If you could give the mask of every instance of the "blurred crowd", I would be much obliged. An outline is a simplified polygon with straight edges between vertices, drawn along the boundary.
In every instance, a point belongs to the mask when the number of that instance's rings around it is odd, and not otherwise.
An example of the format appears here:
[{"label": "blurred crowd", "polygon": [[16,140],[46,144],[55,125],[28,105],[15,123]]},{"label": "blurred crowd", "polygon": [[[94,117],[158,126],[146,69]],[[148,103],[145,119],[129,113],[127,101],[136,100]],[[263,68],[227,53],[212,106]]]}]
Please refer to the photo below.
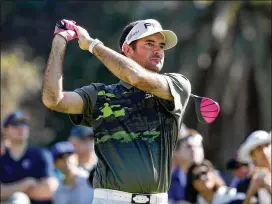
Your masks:
[{"label": "blurred crowd", "polygon": [[[72,127],[67,140],[58,142],[47,148],[36,147],[29,144],[29,122],[22,112],[13,112],[4,119],[1,134],[0,178],[1,182],[1,203],[8,204],[91,204],[93,197],[93,189],[90,181],[97,163],[97,158],[94,147],[94,133],[92,128],[77,126]],[[200,132],[194,129],[191,129],[183,125],[179,133],[173,156],[173,162],[170,188],[168,194],[169,200],[169,204],[196,203],[202,204],[207,203],[221,204],[230,203],[255,203],[266,204],[271,203],[271,131],[257,130],[248,135],[237,150],[236,154],[230,157],[226,164],[226,169],[232,172],[232,180],[229,182],[213,163],[205,158],[205,150],[203,146],[203,138]]]}]

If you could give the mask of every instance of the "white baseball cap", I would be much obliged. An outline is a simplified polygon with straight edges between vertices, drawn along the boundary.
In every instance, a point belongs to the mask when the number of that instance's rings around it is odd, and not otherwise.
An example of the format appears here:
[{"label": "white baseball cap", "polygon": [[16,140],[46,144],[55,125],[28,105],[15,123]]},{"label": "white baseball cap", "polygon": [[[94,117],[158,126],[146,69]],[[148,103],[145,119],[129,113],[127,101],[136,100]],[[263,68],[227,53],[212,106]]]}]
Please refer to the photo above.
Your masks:
[{"label": "white baseball cap", "polygon": [[238,150],[238,159],[241,161],[248,162],[252,162],[252,160],[249,153],[257,147],[261,145],[267,144],[271,143],[271,134],[270,134],[267,132],[262,130],[258,130],[253,132],[252,132]]},{"label": "white baseball cap", "polygon": [[151,35],[156,33],[160,33],[164,36],[165,40],[165,45],[164,50],[170,49],[176,45],[178,40],[176,35],[173,31],[169,30],[163,30],[162,27],[158,21],[153,19],[149,19],[145,20],[140,20],[131,30],[128,34],[122,46],[122,52],[124,44],[130,44],[134,41]]}]

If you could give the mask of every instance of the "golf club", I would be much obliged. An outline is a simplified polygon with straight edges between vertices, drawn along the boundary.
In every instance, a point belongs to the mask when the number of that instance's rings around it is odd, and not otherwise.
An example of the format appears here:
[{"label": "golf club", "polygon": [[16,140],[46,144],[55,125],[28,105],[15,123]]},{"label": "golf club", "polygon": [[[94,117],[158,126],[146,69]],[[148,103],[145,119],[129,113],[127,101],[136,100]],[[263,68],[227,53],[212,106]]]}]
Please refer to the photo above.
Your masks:
[{"label": "golf club", "polygon": [[191,94],[191,97],[193,97],[195,104],[195,109],[199,122],[200,122],[204,124],[209,124],[213,122],[217,117],[220,111],[220,107],[218,103],[210,98],[197,96],[198,95]]}]

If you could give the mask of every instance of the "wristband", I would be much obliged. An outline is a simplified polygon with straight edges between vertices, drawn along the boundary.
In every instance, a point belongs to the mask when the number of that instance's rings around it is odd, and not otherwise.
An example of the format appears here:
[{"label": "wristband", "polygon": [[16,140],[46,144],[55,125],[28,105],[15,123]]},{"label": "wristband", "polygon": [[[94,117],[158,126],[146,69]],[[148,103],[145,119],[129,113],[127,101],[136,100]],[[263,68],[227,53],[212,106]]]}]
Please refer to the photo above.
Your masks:
[{"label": "wristband", "polygon": [[102,43],[103,44],[100,40],[96,39],[92,41],[89,47],[89,51],[92,53],[93,53],[93,49],[97,44]]}]

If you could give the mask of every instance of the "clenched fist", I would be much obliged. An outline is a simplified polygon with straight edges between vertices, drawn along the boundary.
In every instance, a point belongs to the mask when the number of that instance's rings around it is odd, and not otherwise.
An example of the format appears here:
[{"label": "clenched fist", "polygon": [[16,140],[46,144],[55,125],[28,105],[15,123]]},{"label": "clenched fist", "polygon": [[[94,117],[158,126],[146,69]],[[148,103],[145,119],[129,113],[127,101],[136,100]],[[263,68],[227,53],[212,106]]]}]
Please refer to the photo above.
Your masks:
[{"label": "clenched fist", "polygon": [[78,37],[77,36],[77,35],[75,31],[76,22],[74,21],[63,19],[60,21],[63,23],[65,28],[59,28],[56,24],[55,28],[54,35],[59,35],[63,37],[66,41],[67,42],[68,42]]},{"label": "clenched fist", "polygon": [[83,50],[88,50],[90,45],[93,40],[90,36],[88,32],[88,31],[83,28],[79,26],[76,26],[75,28],[76,34],[77,32],[79,47]]}]

